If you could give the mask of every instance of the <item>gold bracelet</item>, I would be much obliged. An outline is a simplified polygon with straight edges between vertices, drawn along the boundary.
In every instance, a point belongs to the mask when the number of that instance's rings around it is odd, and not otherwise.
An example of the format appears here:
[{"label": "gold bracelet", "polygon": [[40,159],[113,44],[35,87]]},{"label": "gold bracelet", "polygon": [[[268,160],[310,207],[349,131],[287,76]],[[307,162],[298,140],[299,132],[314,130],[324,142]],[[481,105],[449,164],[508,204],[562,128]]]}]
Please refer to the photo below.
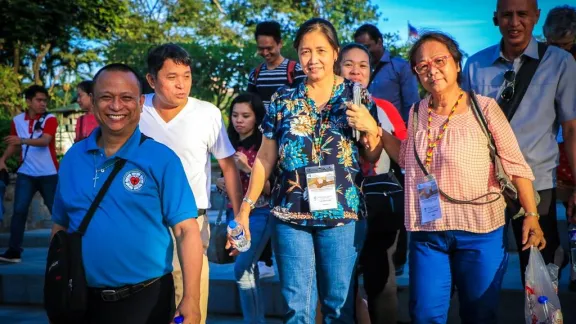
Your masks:
[{"label": "gold bracelet", "polygon": [[524,215],[524,217],[532,216],[537,217],[538,221],[540,217],[540,215],[536,212],[526,212]]}]

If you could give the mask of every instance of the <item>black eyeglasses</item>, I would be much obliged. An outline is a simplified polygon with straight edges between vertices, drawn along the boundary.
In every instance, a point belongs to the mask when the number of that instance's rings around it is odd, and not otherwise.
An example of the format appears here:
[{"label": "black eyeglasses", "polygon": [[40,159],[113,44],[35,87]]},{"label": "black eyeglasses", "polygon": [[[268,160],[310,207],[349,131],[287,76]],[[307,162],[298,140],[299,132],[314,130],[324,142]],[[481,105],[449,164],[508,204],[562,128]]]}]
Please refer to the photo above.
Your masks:
[{"label": "black eyeglasses", "polygon": [[505,72],[504,77],[505,87],[501,94],[501,98],[505,101],[507,102],[511,100],[513,96],[515,91],[514,86],[515,86],[515,82],[516,72],[513,70],[509,70]]}]

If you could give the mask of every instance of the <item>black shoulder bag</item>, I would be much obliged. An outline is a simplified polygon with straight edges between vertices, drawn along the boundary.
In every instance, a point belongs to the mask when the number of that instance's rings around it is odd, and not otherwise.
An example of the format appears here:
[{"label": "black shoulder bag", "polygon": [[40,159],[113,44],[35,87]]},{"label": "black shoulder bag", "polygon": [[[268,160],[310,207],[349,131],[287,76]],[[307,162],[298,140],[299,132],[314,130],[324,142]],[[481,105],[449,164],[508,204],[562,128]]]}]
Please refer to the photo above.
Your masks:
[{"label": "black shoulder bag", "polygon": [[538,42],[538,49],[539,59],[527,58],[520,68],[515,79],[514,91],[514,95],[509,101],[505,101],[499,98],[498,103],[509,121],[511,121],[519,106],[543,57],[548,47],[546,44]]},{"label": "black shoulder bag", "polygon": [[[87,310],[87,285],[82,255],[82,238],[86,231],[90,222],[103,198],[117,175],[128,161],[124,159],[119,159],[89,208],[77,231],[72,233],[61,231],[54,234],[49,247],[45,274],[44,291],[44,307],[48,317],[52,324],[82,323]],[[140,144],[150,137],[141,134]]]}]

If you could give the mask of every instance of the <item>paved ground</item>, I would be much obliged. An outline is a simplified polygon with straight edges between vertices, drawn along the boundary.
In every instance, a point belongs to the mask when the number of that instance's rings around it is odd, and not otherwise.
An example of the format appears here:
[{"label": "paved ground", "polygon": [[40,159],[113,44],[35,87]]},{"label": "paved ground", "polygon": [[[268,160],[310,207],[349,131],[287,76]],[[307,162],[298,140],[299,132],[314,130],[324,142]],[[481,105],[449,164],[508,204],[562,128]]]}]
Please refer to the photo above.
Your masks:
[{"label": "paved ground", "polygon": [[[10,307],[4,306],[0,306],[0,323],[5,324],[48,324],[48,320],[46,318],[42,309],[38,307],[14,306]],[[242,323],[242,318],[238,316],[228,316],[210,315],[207,321],[207,324],[238,324]],[[280,324],[282,320],[270,318],[266,322],[270,324]]]}]

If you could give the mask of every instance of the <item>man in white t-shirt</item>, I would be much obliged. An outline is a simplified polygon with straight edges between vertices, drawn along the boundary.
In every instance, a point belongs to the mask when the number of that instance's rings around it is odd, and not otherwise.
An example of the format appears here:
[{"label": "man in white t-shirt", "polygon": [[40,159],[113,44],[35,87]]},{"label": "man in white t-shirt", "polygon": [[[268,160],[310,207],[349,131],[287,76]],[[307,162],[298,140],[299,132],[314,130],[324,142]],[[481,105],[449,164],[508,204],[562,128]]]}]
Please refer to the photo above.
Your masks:
[{"label": "man in white t-shirt", "polygon": [[[201,284],[201,301],[202,323],[206,322],[208,295],[208,263],[206,252],[209,242],[209,224],[206,212],[210,205],[211,171],[210,154],[217,159],[227,184],[227,193],[236,214],[242,199],[242,191],[239,175],[233,158],[235,151],[228,138],[220,110],[212,104],[188,96],[190,92],[192,83],[191,59],[184,49],[174,44],[163,44],[149,51],[147,61],[148,69],[147,80],[150,86],[154,89],[154,93],[146,95],[140,122],[141,132],[168,146],[180,157],[188,180],[194,194],[198,211],[198,218],[205,255],[204,254]],[[174,253],[174,276],[177,304],[182,297],[183,286],[181,272],[177,258],[177,253]]]}]

